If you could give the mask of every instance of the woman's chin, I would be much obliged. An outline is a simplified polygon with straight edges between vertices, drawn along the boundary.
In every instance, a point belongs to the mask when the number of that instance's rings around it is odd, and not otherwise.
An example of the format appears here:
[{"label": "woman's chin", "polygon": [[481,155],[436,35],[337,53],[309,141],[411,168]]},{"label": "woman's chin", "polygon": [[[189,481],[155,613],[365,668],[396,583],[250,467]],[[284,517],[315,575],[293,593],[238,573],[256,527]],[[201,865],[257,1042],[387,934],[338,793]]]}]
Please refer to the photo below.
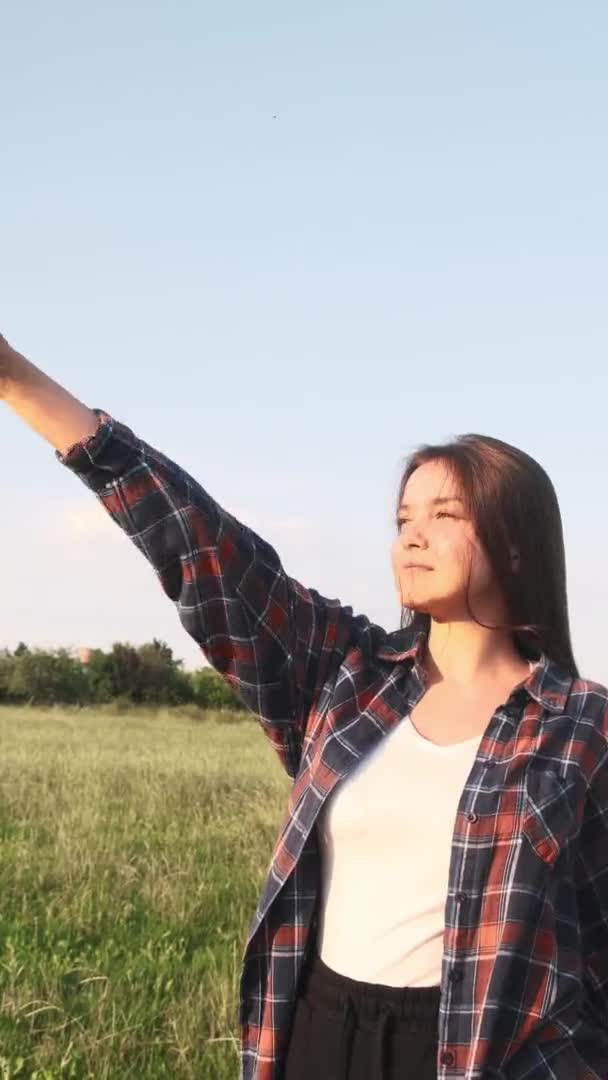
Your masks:
[{"label": "woman's chin", "polygon": [[420,597],[408,596],[402,595],[402,605],[417,614],[431,614],[432,605],[430,605],[428,601],[423,601]]},{"label": "woman's chin", "polygon": [[401,598],[404,606],[417,610],[423,609],[425,604],[429,604],[430,600],[428,594],[421,588],[410,588],[406,589],[402,588],[401,593]]}]

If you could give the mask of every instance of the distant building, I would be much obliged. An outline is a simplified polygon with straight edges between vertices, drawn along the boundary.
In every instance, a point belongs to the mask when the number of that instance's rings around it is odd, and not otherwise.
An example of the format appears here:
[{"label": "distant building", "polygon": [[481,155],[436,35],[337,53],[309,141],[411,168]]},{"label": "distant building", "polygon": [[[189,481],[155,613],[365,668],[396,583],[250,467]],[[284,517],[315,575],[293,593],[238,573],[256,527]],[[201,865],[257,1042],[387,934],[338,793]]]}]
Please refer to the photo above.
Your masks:
[{"label": "distant building", "polygon": [[93,649],[87,647],[79,647],[77,651],[78,658],[81,664],[85,667],[90,661]]}]

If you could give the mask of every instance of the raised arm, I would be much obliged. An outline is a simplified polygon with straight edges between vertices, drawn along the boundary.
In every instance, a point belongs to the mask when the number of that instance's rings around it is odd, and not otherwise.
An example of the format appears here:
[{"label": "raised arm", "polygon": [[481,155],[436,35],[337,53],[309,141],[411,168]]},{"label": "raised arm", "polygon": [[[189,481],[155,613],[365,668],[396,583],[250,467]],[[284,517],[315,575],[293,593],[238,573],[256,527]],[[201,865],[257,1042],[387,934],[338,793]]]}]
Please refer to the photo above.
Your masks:
[{"label": "raised arm", "polygon": [[259,717],[289,776],[295,776],[309,719],[323,692],[333,685],[347,648],[356,642],[365,648],[374,628],[364,616],[354,617],[351,610],[306,588],[286,574],[275,549],[222,508],[189,474],[101,409],[89,409],[10,347],[2,340],[0,344],[0,391],[8,406],[55,448],[59,461],[72,470],[97,496],[106,510],[152,564],[166,594],[175,602],[181,623],[215,668],[230,682],[247,706]]},{"label": "raised arm", "polygon": [[39,434],[59,452],[63,452],[75,443],[93,434],[98,427],[98,418],[93,412],[7,343],[6,339],[0,335],[0,395],[8,406],[33,430]]}]

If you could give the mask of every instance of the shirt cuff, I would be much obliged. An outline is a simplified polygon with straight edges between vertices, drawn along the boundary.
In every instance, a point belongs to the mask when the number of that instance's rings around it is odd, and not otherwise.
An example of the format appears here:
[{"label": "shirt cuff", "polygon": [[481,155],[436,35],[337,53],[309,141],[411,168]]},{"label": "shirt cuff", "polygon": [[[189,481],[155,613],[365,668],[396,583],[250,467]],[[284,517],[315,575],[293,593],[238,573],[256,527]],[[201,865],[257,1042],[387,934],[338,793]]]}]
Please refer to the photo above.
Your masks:
[{"label": "shirt cuff", "polygon": [[94,491],[99,492],[124,475],[142,460],[142,444],[130,429],[117,421],[106,411],[95,407],[91,411],[98,417],[98,425],[96,431],[71,446],[65,452],[55,451],[57,460],[75,474]]}]

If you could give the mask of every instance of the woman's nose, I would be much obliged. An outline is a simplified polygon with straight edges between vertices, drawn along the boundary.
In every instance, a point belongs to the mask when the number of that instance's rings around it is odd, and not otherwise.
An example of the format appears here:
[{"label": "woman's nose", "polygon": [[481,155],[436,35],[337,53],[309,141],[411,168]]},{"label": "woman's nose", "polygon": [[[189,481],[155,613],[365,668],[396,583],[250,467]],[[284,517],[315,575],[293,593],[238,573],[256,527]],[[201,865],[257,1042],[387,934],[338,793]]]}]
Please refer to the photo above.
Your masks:
[{"label": "woman's nose", "polygon": [[401,536],[402,544],[405,549],[414,548],[425,548],[428,546],[428,542],[421,529],[417,526],[410,526],[409,528],[404,530]]}]

